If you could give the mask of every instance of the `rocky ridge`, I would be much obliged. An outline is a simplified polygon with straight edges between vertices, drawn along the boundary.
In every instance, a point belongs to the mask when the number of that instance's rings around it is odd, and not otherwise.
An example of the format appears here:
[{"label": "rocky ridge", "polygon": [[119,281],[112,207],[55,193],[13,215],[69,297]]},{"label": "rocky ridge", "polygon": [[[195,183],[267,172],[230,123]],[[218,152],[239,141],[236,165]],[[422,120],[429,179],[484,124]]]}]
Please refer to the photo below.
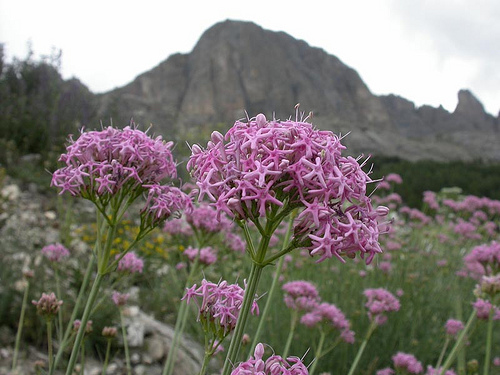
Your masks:
[{"label": "rocky ridge", "polygon": [[131,117],[141,124],[154,124],[154,131],[177,141],[201,141],[218,123],[227,129],[237,119],[263,112],[269,117],[287,118],[294,113],[294,105],[301,102],[301,110],[314,112],[313,123],[320,128],[344,134],[351,132],[345,141],[352,153],[372,153],[376,155],[397,156],[406,159],[464,160],[483,159],[493,161],[500,161],[500,149],[496,146],[500,140],[500,119],[485,112],[483,106],[469,90],[460,90],[458,105],[453,113],[429,106],[416,107],[412,102],[396,95],[374,96],[355,70],[347,66],[336,57],[282,32],[268,31],[253,23],[227,20],[213,26],[204,33],[191,53],[173,55],[153,69],[139,76],[130,84],[99,96],[100,103],[99,114],[102,119],[111,117],[124,121]]}]

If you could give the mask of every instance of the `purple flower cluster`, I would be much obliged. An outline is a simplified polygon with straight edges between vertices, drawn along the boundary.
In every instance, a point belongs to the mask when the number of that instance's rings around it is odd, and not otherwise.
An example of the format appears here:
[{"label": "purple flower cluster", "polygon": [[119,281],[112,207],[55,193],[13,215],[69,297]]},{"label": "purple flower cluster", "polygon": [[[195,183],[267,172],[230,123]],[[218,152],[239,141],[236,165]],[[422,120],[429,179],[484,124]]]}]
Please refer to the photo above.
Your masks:
[{"label": "purple flower cluster", "polygon": [[[216,284],[203,279],[199,288],[196,284],[186,290],[184,298],[189,304],[193,299],[199,308],[199,314],[198,319],[209,329],[216,329],[215,333],[217,337],[224,337],[234,329],[242,306],[245,290],[236,284],[228,284],[225,280]],[[251,311],[254,315],[259,313],[258,305],[254,300]]]},{"label": "purple flower cluster", "polygon": [[489,244],[484,244],[474,247],[469,254],[468,254],[463,258],[466,270],[469,274],[472,277],[479,280],[482,276],[495,274],[500,272],[500,243],[494,241]]},{"label": "purple flower cluster", "polygon": [[325,303],[321,303],[315,307],[312,311],[303,315],[301,319],[301,323],[310,328],[323,323],[328,327],[332,327],[340,332],[341,338],[346,342],[351,344],[354,343],[354,332],[350,328],[350,322],[346,318],[342,311],[333,304]]},{"label": "purple flower cluster", "polygon": [[[119,261],[118,265],[117,270],[121,272],[126,272],[131,274],[136,273],[143,273],[144,261],[140,257],[135,254],[135,252],[129,252]],[[119,253],[116,258],[120,257]]]},{"label": "purple flower cluster", "polygon": [[284,301],[287,307],[294,310],[305,311],[312,311],[318,304],[320,299],[319,294],[316,287],[312,283],[305,281],[294,281],[283,284],[282,288],[284,292]]},{"label": "purple flower cluster", "polygon": [[207,195],[220,214],[224,212],[234,218],[255,221],[277,210],[285,213],[294,208],[303,208],[296,221],[294,230],[295,240],[308,249],[312,255],[319,255],[319,262],[334,256],[343,261],[343,255],[354,256],[358,251],[369,263],[375,254],[382,252],[378,243],[379,229],[377,219],[380,215],[372,206],[366,192],[366,185],[372,181],[355,158],[340,155],[344,147],[338,137],[329,131],[319,131],[306,121],[268,121],[262,113],[246,122],[237,121],[225,136],[217,132],[212,133],[211,140],[204,151],[199,145],[192,145],[192,153],[187,167],[197,182],[200,200]]},{"label": "purple flower cluster", "polygon": [[254,356],[251,356],[249,360],[241,363],[231,372],[231,375],[249,375],[253,374],[264,375],[308,375],[309,373],[307,368],[303,363],[301,359],[297,357],[289,357],[285,360],[280,355],[272,355],[267,360],[263,361],[264,349],[264,345],[260,343],[255,347]]},{"label": "purple flower cluster", "polygon": [[40,315],[48,319],[53,318],[58,312],[63,302],[62,300],[58,300],[54,293],[47,294],[43,292],[41,298],[37,301],[33,299],[32,304],[36,306],[37,312]]},{"label": "purple flower cluster", "polygon": [[41,253],[46,257],[52,262],[58,263],[59,262],[64,258],[69,256],[70,254],[69,250],[66,247],[59,243],[54,243],[56,244],[51,244],[46,246],[42,248]]},{"label": "purple flower cluster", "polygon": [[144,185],[157,184],[166,177],[176,177],[176,167],[170,149],[173,143],[163,141],[161,137],[153,139],[140,130],[127,126],[123,130],[109,127],[100,131],[82,132],[79,138],[75,141],[70,137],[66,152],[61,155],[59,161],[64,162],[66,166],[55,171],[52,177],[52,185],[61,189],[61,193],[67,191],[74,196],[79,196],[93,200],[97,196],[113,196],[125,186],[131,191]]},{"label": "purple flower cluster", "polygon": [[414,355],[401,352],[396,353],[392,358],[395,368],[401,370],[406,371],[410,374],[419,374],[423,372],[423,367],[420,361],[418,361]]},{"label": "purple flower cluster", "polygon": [[204,265],[211,265],[217,261],[217,255],[215,250],[211,247],[207,246],[200,249],[194,248],[191,246],[185,249],[184,253],[192,263],[199,255],[199,262]]},{"label": "purple flower cluster", "polygon": [[445,323],[445,327],[447,335],[454,337],[456,337],[459,332],[464,329],[464,325],[462,321],[453,319],[450,319]]},{"label": "purple flower cluster", "polygon": [[363,292],[365,296],[368,300],[365,306],[368,310],[368,314],[369,318],[377,324],[380,325],[384,324],[387,320],[385,313],[389,312],[398,311],[400,308],[400,304],[398,299],[391,293],[385,289],[381,288],[374,289],[367,289]]}]

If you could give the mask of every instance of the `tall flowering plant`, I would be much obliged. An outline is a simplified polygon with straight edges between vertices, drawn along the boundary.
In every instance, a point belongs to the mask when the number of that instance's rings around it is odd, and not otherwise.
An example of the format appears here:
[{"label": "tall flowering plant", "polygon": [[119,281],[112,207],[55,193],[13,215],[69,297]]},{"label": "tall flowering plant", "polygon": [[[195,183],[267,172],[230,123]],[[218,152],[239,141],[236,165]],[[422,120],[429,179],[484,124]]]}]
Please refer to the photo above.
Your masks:
[{"label": "tall flowering plant", "polygon": [[[367,194],[367,184],[371,182],[369,175],[363,171],[358,159],[342,155],[343,146],[339,137],[329,131],[316,130],[304,117],[284,121],[268,120],[262,113],[246,122],[236,121],[225,135],[215,131],[204,149],[197,145],[192,145],[192,154],[187,165],[199,189],[199,200],[208,197],[220,214],[225,213],[243,228],[247,243],[247,250],[252,262],[245,299],[224,366],[223,375],[229,375],[231,364],[235,362],[249,310],[263,268],[295,248],[306,248],[319,262],[334,257],[344,262],[345,257],[354,258],[357,254],[368,263],[381,251],[378,241],[379,231],[378,218],[387,214],[387,208],[374,209]],[[295,220],[290,244],[281,250],[270,254],[268,250],[270,238],[283,220],[295,209],[300,211]],[[253,223],[260,234],[260,243],[255,247],[249,232],[248,222]]]},{"label": "tall flowering plant", "polygon": [[[65,165],[53,173],[51,184],[59,189],[61,194],[66,192],[76,197],[80,197],[91,201],[97,209],[97,239],[81,291],[85,290],[89,281],[94,262],[97,261],[97,273],[81,320],[82,322],[74,344],[66,374],[72,374],[84,333],[84,329],[99,291],[103,277],[117,268],[124,257],[136,243],[168,218],[183,210],[191,208],[191,199],[179,189],[163,183],[164,178],[176,178],[176,167],[171,152],[172,142],[166,142],[160,137],[152,138],[132,125],[122,129],[110,127],[97,131],[82,132],[76,141],[71,136],[66,151],[59,159]],[[111,246],[116,234],[116,229],[128,208],[142,195],[146,198],[143,207],[140,211],[140,229],[136,237],[129,247],[122,250],[116,258],[111,256]],[[61,348],[65,346],[68,337],[66,333]],[[60,349],[56,363],[62,353]],[[77,302],[75,312],[79,307]]]}]

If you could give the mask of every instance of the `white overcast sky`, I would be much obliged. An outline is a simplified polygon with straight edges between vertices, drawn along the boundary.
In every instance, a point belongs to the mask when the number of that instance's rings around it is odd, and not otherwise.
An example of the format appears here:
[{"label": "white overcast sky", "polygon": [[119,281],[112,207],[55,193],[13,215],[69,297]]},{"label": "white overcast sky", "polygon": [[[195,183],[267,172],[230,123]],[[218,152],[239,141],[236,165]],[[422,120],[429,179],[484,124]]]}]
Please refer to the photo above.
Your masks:
[{"label": "white overcast sky", "polygon": [[332,54],[357,71],[373,93],[400,95],[420,105],[442,106],[453,112],[457,102],[457,91],[462,88],[469,88],[483,104],[488,112],[496,116],[500,108],[500,0],[378,0],[239,1],[211,1],[95,0],[78,1],[62,0],[0,0],[0,42],[4,43],[8,57],[25,57],[29,40],[36,55],[50,54],[52,47],[62,50],[62,71],[65,78],[76,76],[94,92],[103,92],[128,83],[138,75],[154,67],[175,52],[187,53],[191,51],[204,31],[216,23],[228,19],[252,21],[266,29],[282,31],[315,47],[319,47]]}]

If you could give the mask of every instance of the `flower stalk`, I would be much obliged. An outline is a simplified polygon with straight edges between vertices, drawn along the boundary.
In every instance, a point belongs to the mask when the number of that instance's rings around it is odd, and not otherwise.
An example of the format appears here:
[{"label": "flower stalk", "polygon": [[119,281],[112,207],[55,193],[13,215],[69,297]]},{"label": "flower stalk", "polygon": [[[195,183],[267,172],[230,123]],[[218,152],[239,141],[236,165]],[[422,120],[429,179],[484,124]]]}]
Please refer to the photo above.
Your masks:
[{"label": "flower stalk", "polygon": [[371,321],[371,322],[366,334],[365,338],[360,347],[352,364],[348,373],[348,375],[353,375],[358,365],[362,355],[371,336],[375,330],[378,326],[377,322],[375,320]]},{"label": "flower stalk", "polygon": [[476,311],[472,310],[471,314],[464,328],[460,333],[454,345],[442,367],[439,375],[445,375],[446,370],[450,367],[454,360],[458,352],[461,348],[465,342],[466,335],[472,326],[476,319]]},{"label": "flower stalk", "polygon": [[[315,354],[315,358],[313,363],[309,372],[309,375],[313,375],[315,371],[320,358],[322,357],[322,351],[326,335],[326,334],[322,329],[320,332],[320,337],[317,348]],[[282,356],[286,358],[285,354]]]},{"label": "flower stalk", "polygon": [[17,361],[19,353],[19,350],[22,333],[24,322],[26,307],[28,302],[28,298],[30,285],[30,281],[28,279],[26,285],[24,292],[21,310],[16,338],[12,364],[12,371],[16,370],[17,365]]},{"label": "flower stalk", "polygon": [[131,375],[132,373],[130,356],[127,337],[127,333],[124,322],[123,310],[121,306],[119,309],[121,327],[122,331],[123,343],[125,352],[127,375]]}]

